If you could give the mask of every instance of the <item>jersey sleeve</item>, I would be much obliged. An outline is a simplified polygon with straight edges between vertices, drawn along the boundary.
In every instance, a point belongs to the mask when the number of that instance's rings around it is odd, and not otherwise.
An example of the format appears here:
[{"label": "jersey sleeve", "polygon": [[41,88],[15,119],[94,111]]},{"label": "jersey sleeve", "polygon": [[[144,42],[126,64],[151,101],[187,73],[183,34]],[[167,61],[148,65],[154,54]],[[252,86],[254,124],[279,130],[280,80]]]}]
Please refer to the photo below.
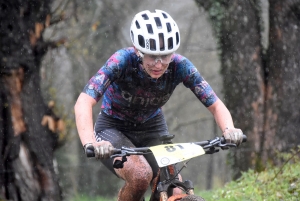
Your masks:
[{"label": "jersey sleeve", "polygon": [[127,60],[127,56],[128,56],[125,50],[119,50],[110,57],[107,61],[104,66],[101,67],[98,71],[88,82],[82,91],[92,97],[98,102],[101,98],[107,89],[110,84],[120,77],[126,64]]},{"label": "jersey sleeve", "polygon": [[204,79],[198,71],[196,67],[186,58],[185,57],[181,57],[181,58],[178,65],[180,70],[179,69],[180,72],[183,84],[192,91],[201,102],[207,107],[211,106],[212,104],[216,102],[218,98],[217,96],[210,85]]}]

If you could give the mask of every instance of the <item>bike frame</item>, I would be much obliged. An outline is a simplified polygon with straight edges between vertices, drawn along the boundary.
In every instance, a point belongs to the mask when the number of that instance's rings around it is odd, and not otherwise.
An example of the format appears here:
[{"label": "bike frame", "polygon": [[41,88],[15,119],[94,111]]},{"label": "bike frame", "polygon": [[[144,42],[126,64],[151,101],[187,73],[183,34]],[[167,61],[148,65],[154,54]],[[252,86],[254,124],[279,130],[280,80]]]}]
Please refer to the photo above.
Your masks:
[{"label": "bike frame", "polygon": [[[158,199],[160,201],[174,201],[178,199],[182,198],[188,195],[194,195],[194,187],[192,181],[188,180],[184,182],[180,181],[178,176],[181,169],[178,171],[175,164],[172,164],[167,166],[159,168],[158,173],[156,177],[153,181],[152,191],[150,201],[154,201]],[[121,161],[116,159],[114,163],[114,168],[122,168],[124,163],[127,161],[126,157],[132,155],[143,155],[151,153],[150,147],[131,148],[122,147],[121,149],[114,149],[114,153],[110,158],[121,157]],[[212,154],[220,151],[218,148],[224,149],[228,149],[231,147],[236,147],[236,144],[227,143],[223,137],[216,137],[215,139],[197,142],[193,142],[193,143],[201,146],[205,150],[205,154]],[[172,141],[175,135],[165,135],[160,138],[163,144],[173,144]],[[180,188],[185,192],[180,195],[173,195],[173,190],[178,187]],[[87,157],[95,157],[94,150],[88,150]],[[243,142],[247,142],[247,138],[244,134]]]},{"label": "bike frame", "polygon": [[[159,200],[162,201],[166,201],[171,197],[173,196],[173,189],[179,187],[186,193],[176,196],[177,198],[181,197],[181,198],[185,196],[186,195],[194,195],[194,187],[192,181],[188,180],[184,182],[180,181],[178,176],[179,172],[174,164],[170,165],[167,165],[169,166],[159,168],[158,174],[157,178],[154,179],[150,201],[154,201],[157,199],[157,195],[159,195]],[[161,138],[162,142],[162,144],[172,144],[172,141],[171,141],[174,137],[174,135],[166,135]]]}]

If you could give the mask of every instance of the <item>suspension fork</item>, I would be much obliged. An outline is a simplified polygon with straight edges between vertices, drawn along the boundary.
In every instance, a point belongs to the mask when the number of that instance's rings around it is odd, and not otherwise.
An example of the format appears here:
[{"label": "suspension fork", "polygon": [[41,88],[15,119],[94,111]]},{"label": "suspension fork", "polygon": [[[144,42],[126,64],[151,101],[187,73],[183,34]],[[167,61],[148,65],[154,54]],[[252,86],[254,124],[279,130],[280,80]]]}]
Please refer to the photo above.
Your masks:
[{"label": "suspension fork", "polygon": [[160,168],[159,180],[158,180],[156,188],[157,193],[159,193],[160,197],[160,201],[167,201],[169,196],[171,196],[173,193],[173,188],[171,187],[172,183],[168,181],[174,181],[179,179],[177,178],[174,179],[176,180],[172,180],[175,176],[177,173],[177,171],[175,165],[170,165],[165,167]]},{"label": "suspension fork", "polygon": [[167,181],[174,177],[176,172],[175,167],[174,165],[168,165],[170,166],[160,168],[158,171],[157,175],[154,179],[153,181],[152,192],[151,196],[150,201],[154,201],[158,199],[158,196],[160,201],[167,201],[168,199],[168,194],[172,193],[167,191],[169,190],[170,191],[173,189],[169,189],[170,184],[169,182],[165,182]]},{"label": "suspension fork", "polygon": [[160,194],[161,201],[167,201],[169,197],[170,197],[174,194],[173,193],[174,188],[179,187],[181,187],[182,188],[184,192],[183,194],[192,195],[194,195],[194,186],[192,181],[191,180],[187,180],[183,182],[179,180],[179,178],[174,176],[178,175],[176,174],[178,173],[176,168],[175,165],[169,165],[169,166],[162,168],[161,169],[160,178],[159,182],[160,181],[157,185],[157,190]]}]

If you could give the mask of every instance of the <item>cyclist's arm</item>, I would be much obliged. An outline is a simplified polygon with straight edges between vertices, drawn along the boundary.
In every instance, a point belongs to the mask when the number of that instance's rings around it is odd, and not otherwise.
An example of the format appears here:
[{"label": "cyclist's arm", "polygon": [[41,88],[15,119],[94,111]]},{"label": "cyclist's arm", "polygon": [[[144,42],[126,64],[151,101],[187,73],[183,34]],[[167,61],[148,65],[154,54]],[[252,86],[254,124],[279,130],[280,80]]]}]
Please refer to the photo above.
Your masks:
[{"label": "cyclist's arm", "polygon": [[88,143],[94,143],[95,139],[93,133],[93,122],[92,111],[92,107],[97,103],[95,99],[88,95],[84,93],[81,93],[78,98],[76,103],[74,107],[75,113],[76,124],[78,132],[82,145],[84,145]]},{"label": "cyclist's arm", "polygon": [[79,136],[82,143],[84,145],[88,143],[96,143],[96,140],[94,136],[93,120],[92,111],[93,106],[99,101],[107,89],[110,84],[115,80],[119,78],[122,73],[122,70],[126,69],[126,63],[127,59],[130,55],[130,49],[126,49],[118,51],[109,58],[106,63],[88,82],[84,88],[82,93],[80,94],[74,107],[75,111],[76,124]]},{"label": "cyclist's arm", "polygon": [[215,119],[215,120],[219,127],[222,131],[222,132],[227,128],[234,128],[234,126],[233,122],[232,117],[229,111],[222,101],[219,99],[217,99],[213,104],[208,107],[208,109],[213,115]]}]

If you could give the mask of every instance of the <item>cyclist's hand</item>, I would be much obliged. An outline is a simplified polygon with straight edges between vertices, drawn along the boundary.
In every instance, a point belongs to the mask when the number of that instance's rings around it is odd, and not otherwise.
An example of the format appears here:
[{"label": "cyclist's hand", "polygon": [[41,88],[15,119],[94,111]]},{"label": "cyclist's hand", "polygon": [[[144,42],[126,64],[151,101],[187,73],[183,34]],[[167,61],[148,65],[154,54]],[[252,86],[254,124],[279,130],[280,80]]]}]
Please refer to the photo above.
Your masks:
[{"label": "cyclist's hand", "polygon": [[238,146],[242,143],[243,139],[243,131],[242,133],[241,129],[233,128],[226,128],[224,132],[223,133],[224,138],[225,138],[227,143],[233,143],[237,145]]},{"label": "cyclist's hand", "polygon": [[110,157],[113,153],[113,149],[114,149],[110,142],[106,141],[102,141],[94,143],[93,144],[94,148],[95,158],[100,159],[106,159]]}]

